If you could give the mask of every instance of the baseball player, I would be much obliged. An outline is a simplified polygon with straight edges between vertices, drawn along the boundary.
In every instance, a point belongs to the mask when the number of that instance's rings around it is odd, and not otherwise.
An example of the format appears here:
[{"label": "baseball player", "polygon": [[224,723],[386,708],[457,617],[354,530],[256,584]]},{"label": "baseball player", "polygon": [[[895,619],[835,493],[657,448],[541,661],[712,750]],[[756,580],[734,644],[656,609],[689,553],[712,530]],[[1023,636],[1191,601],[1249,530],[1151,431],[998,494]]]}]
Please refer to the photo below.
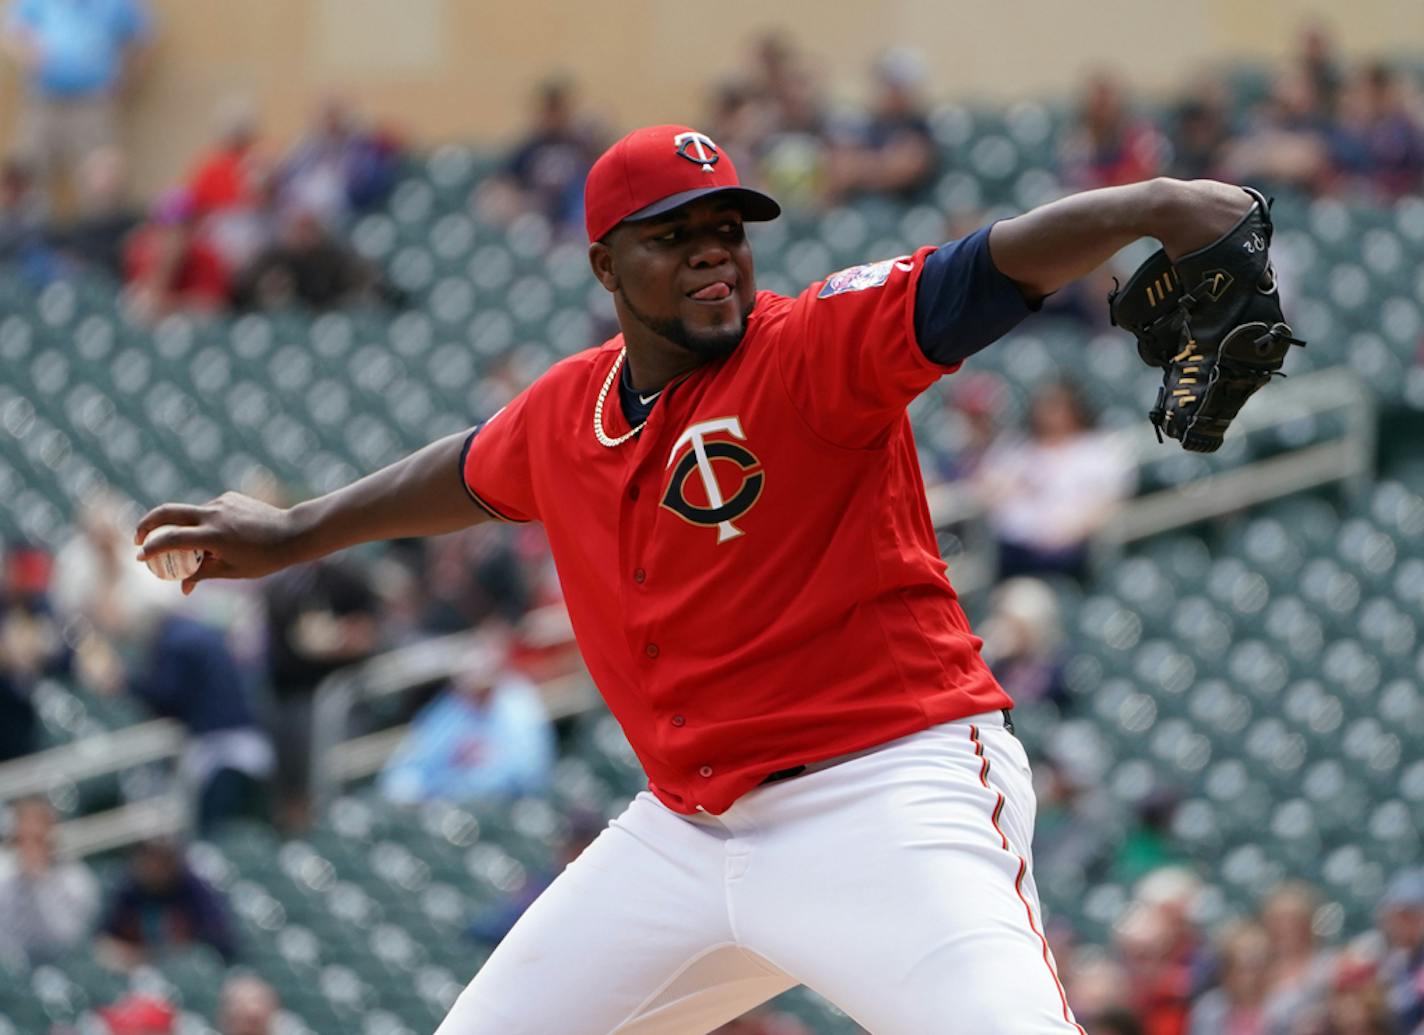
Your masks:
[{"label": "baseball player", "polygon": [[1225,183],[1158,180],[1072,196],[950,242],[838,272],[793,298],[758,291],[744,223],[778,216],[776,201],[741,184],[731,160],[708,136],[680,125],[633,131],[602,155],[586,181],[591,271],[614,298],[621,334],[558,363],[490,419],[328,495],[280,510],[231,492],[204,506],[164,504],[144,517],[135,534],[141,560],[181,548],[206,551],[185,592],[206,578],[251,578],[361,542],[450,532],[480,521],[544,522],[586,666],[645,767],[650,784],[526,913],[453,1006],[438,1035],[588,1035],[704,1032],[803,982],[878,1035],[1080,1033],[1056,971],[1029,863],[1035,804],[1027,759],[1007,720],[1012,703],[985,665],[937,550],[905,406],[919,393],[1020,322],[1045,297],[1144,235],[1158,238],[1174,258],[1222,239],[1257,211],[1255,197]]}]

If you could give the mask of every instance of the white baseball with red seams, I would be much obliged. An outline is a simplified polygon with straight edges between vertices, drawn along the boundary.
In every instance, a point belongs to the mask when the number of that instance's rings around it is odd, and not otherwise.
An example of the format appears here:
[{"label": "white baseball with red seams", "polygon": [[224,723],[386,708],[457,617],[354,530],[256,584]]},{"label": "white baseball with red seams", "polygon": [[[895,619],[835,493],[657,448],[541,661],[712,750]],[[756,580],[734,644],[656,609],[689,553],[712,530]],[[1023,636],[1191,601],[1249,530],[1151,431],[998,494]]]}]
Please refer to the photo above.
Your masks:
[{"label": "white baseball with red seams", "polygon": [[[745,793],[722,814],[677,814],[644,791],[529,909],[459,999],[435,1035],[679,1035],[710,1030],[800,982],[824,994],[875,1035],[924,1035],[935,1032],[1083,1035],[1066,1002],[1046,940],[1029,854],[1035,801],[1025,752],[996,711],[932,727],[822,770]],[[616,944],[616,967],[587,966]]]}]

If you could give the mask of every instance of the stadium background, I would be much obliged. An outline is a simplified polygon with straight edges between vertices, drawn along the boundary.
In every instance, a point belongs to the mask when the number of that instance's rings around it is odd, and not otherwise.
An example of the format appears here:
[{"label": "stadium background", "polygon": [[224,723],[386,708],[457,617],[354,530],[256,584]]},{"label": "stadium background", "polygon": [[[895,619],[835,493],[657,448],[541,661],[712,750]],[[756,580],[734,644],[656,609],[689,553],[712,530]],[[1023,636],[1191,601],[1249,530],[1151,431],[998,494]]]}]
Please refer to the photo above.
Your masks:
[{"label": "stadium background", "polygon": [[[1410,1035],[1424,1020],[1424,652],[1424,466],[1420,460],[1424,136],[1419,107],[1424,8],[1408,3],[1227,5],[1034,5],[970,10],[913,2],[840,10],[789,2],[770,25],[756,4],[722,4],[714,22],[655,1],[598,9],[532,1],[513,13],[449,0],[202,3],[154,2],[148,51],[117,99],[118,151],[130,188],[97,213],[82,169],[52,186],[15,145],[28,92],[13,61],[0,87],[6,178],[0,209],[0,528],[6,549],[0,798],[11,804],[0,883],[0,1032],[257,1032],[236,1015],[263,1012],[260,979],[282,1003],[269,1032],[426,1032],[557,861],[641,786],[636,763],[580,672],[538,531],[495,530],[366,550],[296,586],[204,587],[186,603],[162,596],[110,536],[143,505],[237,488],[298,495],[326,489],[488,414],[557,357],[599,341],[611,314],[589,277],[568,199],[513,164],[551,79],[571,87],[569,138],[590,149],[636,123],[667,118],[704,126],[792,209],[752,237],[763,286],[790,292],[845,265],[899,253],[1076,188],[1161,173],[1246,175],[1275,192],[1286,309],[1310,343],[1215,458],[1153,444],[1142,419],[1156,382],[1104,319],[1101,282],[1084,285],[913,406],[949,570],[1020,700],[1019,726],[1040,774],[1039,881],[1068,990],[1090,1032]],[[1103,429],[1090,452],[1118,462],[1102,485],[1131,487],[1112,509],[1084,501],[1084,563],[1033,581],[998,582],[995,507],[982,501],[981,459],[1043,460],[1016,438],[1037,396],[1063,377],[1083,390]],[[496,681],[510,664],[537,682],[556,729],[557,760],[533,745],[502,776],[454,801],[423,801],[379,772],[423,705]],[[190,255],[225,226],[271,236],[318,215],[325,249],[274,258],[268,270],[360,269],[316,310],[257,280],[233,303],[241,271],[163,283],[150,258],[91,250],[126,212],[133,230]],[[895,125],[933,150],[930,164],[892,192],[831,174],[847,155],[875,155],[887,83],[914,102]],[[184,893],[219,916],[146,942],[133,929],[135,872],[177,859],[206,890]],[[336,96],[367,180],[318,213],[299,185],[324,154],[301,149]],[[43,942],[15,906],[25,877],[23,833],[59,818],[46,879],[73,892],[70,929]],[[734,1029],[741,1033],[852,1032],[856,1025],[814,995],[796,991]],[[286,742],[316,700],[311,798],[285,783],[276,794],[256,743]],[[499,755],[493,719],[468,733],[470,770]],[[196,204],[201,167],[233,173],[207,207]],[[240,123],[256,138],[234,161],[215,140]],[[307,664],[274,661],[272,643],[297,631]]]}]

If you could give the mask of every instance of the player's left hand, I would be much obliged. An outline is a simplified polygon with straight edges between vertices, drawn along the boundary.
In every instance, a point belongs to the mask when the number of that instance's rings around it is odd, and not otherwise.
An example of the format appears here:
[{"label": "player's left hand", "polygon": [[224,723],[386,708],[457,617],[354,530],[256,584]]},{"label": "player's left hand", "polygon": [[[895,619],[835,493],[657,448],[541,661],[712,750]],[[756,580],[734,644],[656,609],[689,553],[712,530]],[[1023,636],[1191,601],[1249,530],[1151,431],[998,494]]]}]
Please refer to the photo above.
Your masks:
[{"label": "player's left hand", "polygon": [[1250,396],[1280,371],[1290,345],[1304,345],[1284,320],[1269,250],[1273,229],[1267,199],[1251,188],[1241,188],[1251,197],[1251,207],[1233,228],[1210,244],[1173,260],[1161,249],[1142,264],[1125,285],[1108,295],[1112,322],[1135,333],[1142,360],[1164,370],[1163,383],[1149,417],[1159,435],[1178,439],[1187,451],[1213,452],[1220,447],[1227,428]]}]

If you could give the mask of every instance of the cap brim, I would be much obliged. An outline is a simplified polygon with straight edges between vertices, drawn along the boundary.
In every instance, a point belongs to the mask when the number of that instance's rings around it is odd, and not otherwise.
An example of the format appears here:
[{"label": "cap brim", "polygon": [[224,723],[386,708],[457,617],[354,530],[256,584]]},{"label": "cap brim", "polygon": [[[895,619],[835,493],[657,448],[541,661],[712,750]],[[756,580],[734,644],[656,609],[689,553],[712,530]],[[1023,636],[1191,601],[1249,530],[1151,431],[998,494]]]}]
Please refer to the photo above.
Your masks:
[{"label": "cap brim", "polygon": [[736,204],[745,219],[751,221],[770,221],[782,214],[779,204],[769,196],[753,189],[741,186],[718,186],[693,189],[670,195],[625,217],[624,222],[645,221],[664,214],[696,200],[714,195],[723,195]]}]

